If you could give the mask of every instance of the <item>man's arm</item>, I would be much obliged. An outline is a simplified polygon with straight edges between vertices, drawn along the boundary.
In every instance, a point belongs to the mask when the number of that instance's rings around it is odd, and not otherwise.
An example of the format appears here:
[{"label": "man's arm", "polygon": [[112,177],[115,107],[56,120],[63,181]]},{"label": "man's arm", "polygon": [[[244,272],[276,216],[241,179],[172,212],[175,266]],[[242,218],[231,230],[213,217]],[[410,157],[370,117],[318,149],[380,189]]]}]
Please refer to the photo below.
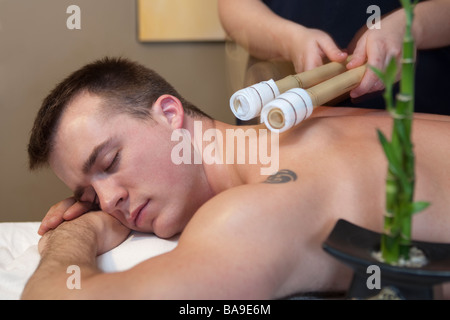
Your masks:
[{"label": "man's arm", "polygon": [[[99,225],[106,230],[120,227],[109,215],[102,213],[87,213],[77,219],[63,223],[55,229],[46,233],[40,245],[42,256],[41,262],[27,284],[22,295],[22,299],[191,299],[266,298],[270,297],[269,277],[263,276],[261,272],[268,273],[273,270],[268,262],[266,268],[254,268],[262,265],[253,259],[257,257],[267,259],[266,249],[262,250],[265,254],[249,256],[249,252],[254,251],[248,243],[261,245],[256,241],[248,238],[240,241],[241,237],[228,234],[232,225],[221,223],[222,219],[210,221],[202,219],[203,213],[187,234],[182,236],[177,247],[172,251],[149,259],[126,271],[111,273],[104,273],[96,267],[96,256],[107,248],[99,239],[105,234],[93,225]],[[74,265],[79,267],[79,278],[80,289],[74,289],[66,284],[71,275],[67,268]],[[217,204],[205,209],[210,212],[224,206]],[[240,229],[247,228],[243,224]],[[119,234],[124,232],[119,230]]]},{"label": "man's arm", "polygon": [[75,220],[64,222],[55,229],[47,232],[41,239],[38,247],[41,254],[41,260],[39,266],[26,285],[22,295],[22,299],[53,299],[74,298],[78,290],[72,290],[65,284],[69,276],[68,271],[69,266],[76,266],[80,268],[81,281],[86,282],[93,276],[100,274],[100,270],[96,267],[96,257],[121,243],[127,236],[130,230],[122,225],[118,220],[103,212],[90,212]]},{"label": "man's arm", "polygon": [[[255,186],[244,186],[223,192],[207,203],[196,213],[181,236],[177,247],[173,250],[142,262],[129,270],[113,273],[103,273],[96,268],[95,258],[99,250],[105,250],[105,246],[98,241],[98,228],[85,228],[93,224],[90,218],[98,218],[91,213],[85,214],[75,220],[62,223],[46,239],[49,243],[44,243],[42,262],[26,286],[22,298],[27,299],[267,299],[285,296],[289,293],[283,286],[291,273],[293,260],[297,257],[287,243],[292,243],[292,236],[304,236],[305,233],[293,232],[286,234],[286,225],[294,226],[289,220],[273,214],[277,210],[289,212],[266,197],[260,198],[267,188],[279,190],[270,194],[282,193],[283,188],[276,188],[266,184],[260,184]],[[66,272],[69,265],[76,265],[80,267],[80,290],[67,288],[66,282],[70,275]],[[114,221],[108,215],[104,214],[101,219]],[[275,224],[270,221],[274,218],[279,222]],[[117,228],[113,225],[105,228]],[[305,252],[300,247],[298,252]],[[85,235],[80,231],[86,229]]]}]

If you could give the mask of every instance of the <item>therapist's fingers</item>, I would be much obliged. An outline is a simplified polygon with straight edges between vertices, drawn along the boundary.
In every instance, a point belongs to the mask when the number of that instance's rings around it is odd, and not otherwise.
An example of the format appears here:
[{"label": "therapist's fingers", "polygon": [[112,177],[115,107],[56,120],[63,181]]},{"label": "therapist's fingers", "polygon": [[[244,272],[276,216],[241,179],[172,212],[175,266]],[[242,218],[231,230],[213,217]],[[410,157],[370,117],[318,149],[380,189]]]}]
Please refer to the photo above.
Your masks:
[{"label": "therapist's fingers", "polygon": [[315,45],[309,50],[309,54],[306,56],[305,63],[305,70],[310,70],[320,66],[324,64],[324,58],[328,58],[328,60],[338,62],[344,61],[347,57],[347,53],[346,53],[339,49],[335,43],[330,36],[322,32],[316,39],[317,42],[313,44]]},{"label": "therapist's fingers", "polygon": [[340,49],[333,40],[332,38],[327,35],[319,39],[319,45],[321,50],[322,50],[324,55],[331,61],[338,62],[343,62],[348,56],[348,54]]},{"label": "therapist's fingers", "polygon": [[[364,54],[359,51],[364,49],[358,47],[358,52],[355,48],[356,55],[358,59],[362,59],[365,54],[367,57],[367,65],[376,68],[376,69],[384,71],[386,66],[388,62],[389,53],[386,47],[385,43],[378,41],[368,41],[360,44],[364,46],[366,53]],[[363,78],[358,86],[349,93],[352,98],[356,98],[366,94],[382,90],[384,87],[383,83],[373,71],[368,67]],[[362,62],[359,60],[358,63]]]},{"label": "therapist's fingers", "polygon": [[356,98],[369,93],[378,91],[383,90],[384,86],[383,82],[379,79],[375,73],[369,69],[367,69],[359,85],[354,89],[350,92],[351,99],[352,98]]},{"label": "therapist's fingers", "polygon": [[304,68],[305,71],[311,70],[322,65],[323,63],[322,57],[319,50],[317,50],[317,52],[313,54],[309,54],[305,59]]},{"label": "therapist's fingers", "polygon": [[352,56],[347,66],[348,69],[352,69],[360,66],[367,62],[367,51],[366,44],[367,36],[363,35],[358,41],[354,51],[353,50]]}]

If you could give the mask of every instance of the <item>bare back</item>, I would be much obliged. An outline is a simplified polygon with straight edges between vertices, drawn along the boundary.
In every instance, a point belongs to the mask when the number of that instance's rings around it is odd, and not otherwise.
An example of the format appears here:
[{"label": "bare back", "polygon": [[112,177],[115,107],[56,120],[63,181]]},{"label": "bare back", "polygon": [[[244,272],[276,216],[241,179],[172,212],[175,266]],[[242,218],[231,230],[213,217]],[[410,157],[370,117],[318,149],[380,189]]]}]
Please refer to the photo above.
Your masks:
[{"label": "bare back", "polygon": [[[295,179],[282,184],[262,183],[264,179],[254,170],[249,167],[245,171],[246,184],[225,191],[208,202],[194,217],[180,240],[180,244],[193,237],[213,238],[227,252],[235,256],[234,263],[240,259],[246,261],[238,266],[250,280],[256,273],[255,282],[247,280],[248,286],[253,286],[262,292],[275,292],[275,297],[281,297],[301,291],[344,290],[348,287],[351,275],[350,270],[323,252],[321,246],[339,217],[376,231],[381,231],[384,208],[387,162],[377,137],[376,128],[381,129],[389,138],[392,121],[384,112],[354,109],[340,110],[321,108],[312,118],[280,137],[280,168],[295,173]],[[413,127],[413,137],[416,155],[416,199],[432,202],[430,208],[416,216],[413,235],[416,239],[450,242],[450,235],[447,231],[450,226],[450,197],[446,196],[450,193],[450,117],[419,116]],[[270,281],[262,284],[257,280],[262,278],[275,279],[272,285]],[[246,248],[242,252],[235,248]]]}]

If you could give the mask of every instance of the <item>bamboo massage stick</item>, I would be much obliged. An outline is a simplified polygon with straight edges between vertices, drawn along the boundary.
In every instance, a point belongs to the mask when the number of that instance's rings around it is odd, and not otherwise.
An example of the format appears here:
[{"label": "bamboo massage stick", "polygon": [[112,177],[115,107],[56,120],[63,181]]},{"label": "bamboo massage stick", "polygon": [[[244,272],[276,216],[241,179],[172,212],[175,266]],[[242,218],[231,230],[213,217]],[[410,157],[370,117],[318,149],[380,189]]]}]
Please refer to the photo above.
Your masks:
[{"label": "bamboo massage stick", "polygon": [[301,88],[292,88],[265,105],[262,110],[261,115],[261,121],[272,131],[281,132],[285,131],[309,117],[315,107],[320,106],[354,89],[360,82],[366,70],[366,64],[349,70],[334,77],[305,90]]},{"label": "bamboo massage stick", "polygon": [[294,75],[290,75],[277,81],[272,79],[258,83],[246,88],[237,91],[230,99],[230,107],[235,116],[241,120],[249,120],[260,115],[263,106],[281,94],[293,88],[301,88],[306,89],[342,73],[347,70],[345,66],[350,60],[350,55],[343,63],[334,62],[330,62],[314,69]]}]

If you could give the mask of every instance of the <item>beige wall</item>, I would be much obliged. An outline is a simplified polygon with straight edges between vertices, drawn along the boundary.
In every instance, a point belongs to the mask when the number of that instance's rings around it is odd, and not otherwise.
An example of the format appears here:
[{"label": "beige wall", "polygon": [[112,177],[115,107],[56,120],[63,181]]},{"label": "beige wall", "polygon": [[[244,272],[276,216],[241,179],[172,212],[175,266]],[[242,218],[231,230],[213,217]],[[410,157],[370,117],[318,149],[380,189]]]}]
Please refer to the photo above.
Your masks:
[{"label": "beige wall", "polygon": [[[227,79],[226,49],[224,42],[198,43],[139,43],[137,39],[136,2],[131,0],[0,0],[0,146],[1,150],[0,165],[0,222],[11,221],[39,221],[52,204],[71,194],[68,189],[57,180],[49,170],[44,170],[37,173],[28,173],[26,147],[33,120],[42,100],[55,84],[68,74],[86,63],[106,55],[115,56],[120,55],[136,60],[156,70],[175,86],[181,94],[211,115],[228,123],[235,122],[228,106],[228,100],[231,93]],[[66,19],[71,15],[66,13],[67,6],[77,4],[81,9],[81,30],[69,30],[66,26]]]}]

